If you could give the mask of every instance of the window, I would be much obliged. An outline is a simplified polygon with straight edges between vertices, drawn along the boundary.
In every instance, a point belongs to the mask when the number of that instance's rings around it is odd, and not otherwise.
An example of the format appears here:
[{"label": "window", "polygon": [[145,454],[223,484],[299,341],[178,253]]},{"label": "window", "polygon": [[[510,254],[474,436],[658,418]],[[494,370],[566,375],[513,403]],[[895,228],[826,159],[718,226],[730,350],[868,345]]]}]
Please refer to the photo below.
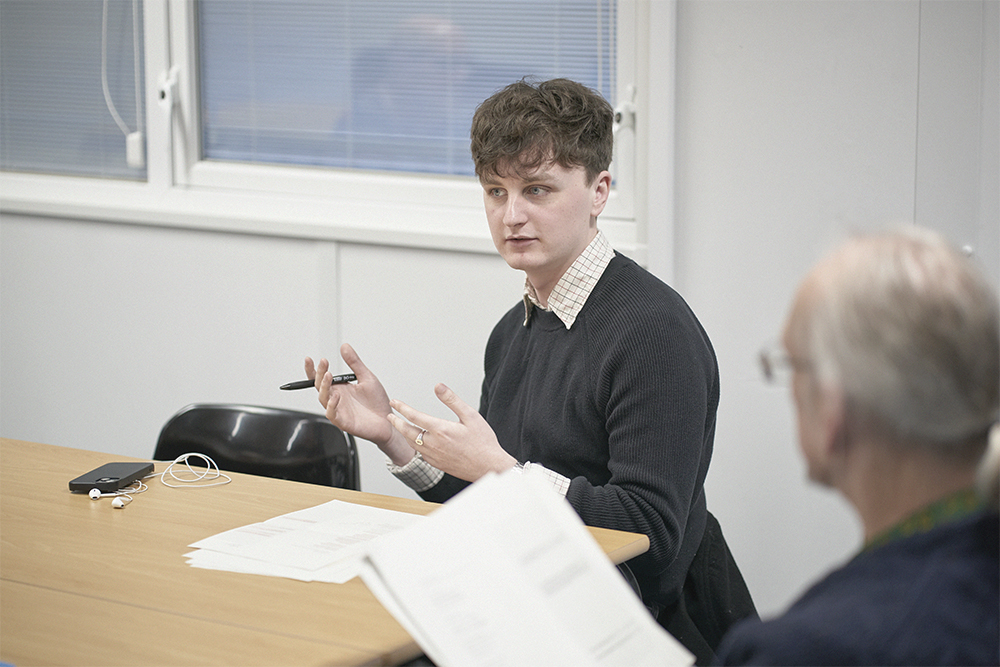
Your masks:
[{"label": "window", "polygon": [[[638,65],[656,27],[648,19],[664,12],[633,0],[328,0],[0,0],[3,149],[0,202],[3,211],[242,231],[290,236],[493,252],[468,151],[468,129],[474,107],[492,91],[523,76],[568,76],[600,90],[614,104],[631,103],[636,90],[641,97],[649,68]],[[633,207],[642,123],[625,108],[612,168],[616,186],[601,221],[612,242],[641,260],[644,238]],[[40,149],[48,135],[56,152],[76,150],[76,138],[56,137],[45,116],[18,105],[37,92],[105,152],[76,156],[77,166],[47,167]],[[107,83],[114,111],[102,91],[100,45],[106,6]],[[63,81],[39,73],[46,58],[58,67],[79,66]],[[134,166],[135,144],[125,137],[141,132],[145,143],[145,167]],[[70,44],[83,45],[86,56],[66,55]],[[672,22],[663,33],[672,41]]]},{"label": "window", "polygon": [[468,135],[475,106],[499,88],[524,76],[545,79],[561,76],[581,81],[614,101],[615,3],[611,0],[412,0],[408,2],[360,2],[356,0],[227,2],[203,0],[198,6],[202,154],[205,159],[228,160],[462,175],[473,175]]},{"label": "window", "polygon": [[3,0],[0,9],[0,168],[10,170],[145,180],[143,136],[142,16],[139,1],[63,0]]}]

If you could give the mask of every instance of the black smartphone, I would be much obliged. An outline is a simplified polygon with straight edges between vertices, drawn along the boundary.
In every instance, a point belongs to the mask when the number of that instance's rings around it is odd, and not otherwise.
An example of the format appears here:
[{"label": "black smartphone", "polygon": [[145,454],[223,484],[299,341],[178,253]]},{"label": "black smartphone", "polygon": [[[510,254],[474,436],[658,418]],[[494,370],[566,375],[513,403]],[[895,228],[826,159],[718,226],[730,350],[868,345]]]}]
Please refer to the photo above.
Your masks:
[{"label": "black smartphone", "polygon": [[149,462],[114,462],[105,464],[86,473],[74,479],[69,482],[69,489],[74,492],[82,492],[86,493],[95,488],[102,492],[114,492],[130,485],[135,481],[146,476],[154,471],[154,464]]}]

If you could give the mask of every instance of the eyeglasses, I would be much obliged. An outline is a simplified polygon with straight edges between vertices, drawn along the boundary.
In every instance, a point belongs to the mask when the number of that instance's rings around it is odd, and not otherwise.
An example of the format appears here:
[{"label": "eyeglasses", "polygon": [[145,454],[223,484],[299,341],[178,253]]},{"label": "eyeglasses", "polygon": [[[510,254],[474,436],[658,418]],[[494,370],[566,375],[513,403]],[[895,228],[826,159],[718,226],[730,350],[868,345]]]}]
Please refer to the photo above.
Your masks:
[{"label": "eyeglasses", "polygon": [[781,344],[774,343],[760,350],[759,361],[763,378],[770,384],[784,386],[790,385],[791,376],[796,369],[800,371],[807,370],[811,364],[805,360],[791,357]]}]

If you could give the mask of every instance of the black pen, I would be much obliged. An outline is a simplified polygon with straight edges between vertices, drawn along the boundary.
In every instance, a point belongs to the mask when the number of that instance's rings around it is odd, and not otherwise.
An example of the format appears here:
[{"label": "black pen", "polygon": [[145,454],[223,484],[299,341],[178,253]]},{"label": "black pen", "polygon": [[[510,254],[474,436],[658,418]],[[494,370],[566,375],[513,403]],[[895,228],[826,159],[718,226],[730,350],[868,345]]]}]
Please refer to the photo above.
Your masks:
[{"label": "black pen", "polygon": [[[316,383],[312,380],[302,380],[289,383],[281,386],[280,390],[294,390],[314,387]],[[333,384],[338,384],[351,382],[357,379],[355,374],[343,374],[333,376],[332,381]]]}]

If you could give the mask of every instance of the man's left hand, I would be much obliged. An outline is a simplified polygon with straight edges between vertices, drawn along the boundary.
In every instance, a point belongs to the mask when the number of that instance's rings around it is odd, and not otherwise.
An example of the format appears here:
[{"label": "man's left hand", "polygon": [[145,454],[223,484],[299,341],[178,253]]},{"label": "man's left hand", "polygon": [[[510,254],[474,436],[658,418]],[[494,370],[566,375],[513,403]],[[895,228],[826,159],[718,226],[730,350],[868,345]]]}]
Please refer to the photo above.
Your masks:
[{"label": "man's left hand", "polygon": [[[517,461],[501,447],[494,432],[479,412],[460,399],[450,388],[442,383],[435,386],[435,394],[458,418],[457,422],[436,418],[421,412],[398,400],[390,400],[391,407],[403,416],[405,420],[391,413],[388,418],[393,425],[407,439],[427,462],[440,470],[466,481],[474,482],[488,472],[501,472],[511,469]],[[422,444],[417,444],[418,437]]]}]

